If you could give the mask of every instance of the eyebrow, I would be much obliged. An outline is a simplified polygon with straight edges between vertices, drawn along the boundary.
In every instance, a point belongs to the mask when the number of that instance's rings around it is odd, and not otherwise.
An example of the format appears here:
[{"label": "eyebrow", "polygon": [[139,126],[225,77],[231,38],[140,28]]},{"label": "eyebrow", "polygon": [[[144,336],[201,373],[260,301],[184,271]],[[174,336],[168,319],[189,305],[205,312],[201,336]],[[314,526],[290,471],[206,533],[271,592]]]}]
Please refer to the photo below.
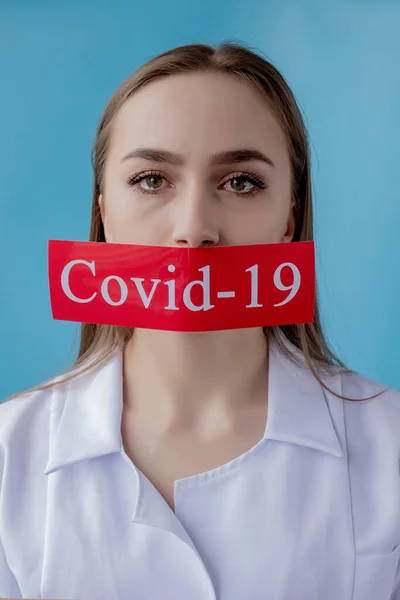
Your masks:
[{"label": "eyebrow", "polygon": [[[248,148],[239,149],[219,152],[212,155],[209,160],[209,166],[215,166],[228,165],[238,163],[253,161],[258,161],[263,162],[274,168],[275,166],[274,162],[262,152],[256,149]],[[183,156],[166,150],[149,148],[139,148],[130,152],[122,158],[122,162],[135,158],[142,158],[154,162],[167,163],[172,165],[181,166],[185,165],[185,160]]]}]

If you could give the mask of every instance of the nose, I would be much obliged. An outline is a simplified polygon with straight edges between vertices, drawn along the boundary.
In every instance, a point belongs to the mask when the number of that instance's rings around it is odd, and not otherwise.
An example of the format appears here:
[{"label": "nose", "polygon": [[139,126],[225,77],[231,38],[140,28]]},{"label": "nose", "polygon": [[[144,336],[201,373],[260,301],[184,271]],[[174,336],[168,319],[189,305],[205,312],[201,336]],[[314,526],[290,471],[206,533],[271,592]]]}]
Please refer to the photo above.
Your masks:
[{"label": "nose", "polygon": [[174,221],[173,240],[174,244],[183,247],[209,247],[216,246],[220,240],[215,207],[212,199],[207,199],[204,194],[198,193],[193,193],[185,196],[179,203]]}]

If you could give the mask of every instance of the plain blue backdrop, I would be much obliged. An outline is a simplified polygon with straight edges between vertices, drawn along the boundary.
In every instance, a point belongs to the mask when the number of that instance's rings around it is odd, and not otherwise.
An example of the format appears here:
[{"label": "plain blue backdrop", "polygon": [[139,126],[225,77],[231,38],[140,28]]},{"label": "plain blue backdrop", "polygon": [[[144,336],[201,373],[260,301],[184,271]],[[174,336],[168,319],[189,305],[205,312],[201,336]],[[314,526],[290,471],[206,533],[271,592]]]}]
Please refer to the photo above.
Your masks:
[{"label": "plain blue backdrop", "polygon": [[318,277],[321,291],[323,318],[333,348],[352,369],[388,385],[400,388],[400,267],[400,195],[399,191],[400,149],[400,0],[317,1],[293,0],[231,0],[173,1],[71,0],[67,2],[0,0],[0,191],[1,313],[0,399],[38,383],[72,364],[78,348],[78,325],[51,320],[47,276],[47,239],[88,239],[92,180],[90,152],[99,115],[111,94],[127,76],[150,57],[177,45],[199,42],[212,44],[227,39],[248,43],[265,54],[284,74],[302,107],[312,142]]}]

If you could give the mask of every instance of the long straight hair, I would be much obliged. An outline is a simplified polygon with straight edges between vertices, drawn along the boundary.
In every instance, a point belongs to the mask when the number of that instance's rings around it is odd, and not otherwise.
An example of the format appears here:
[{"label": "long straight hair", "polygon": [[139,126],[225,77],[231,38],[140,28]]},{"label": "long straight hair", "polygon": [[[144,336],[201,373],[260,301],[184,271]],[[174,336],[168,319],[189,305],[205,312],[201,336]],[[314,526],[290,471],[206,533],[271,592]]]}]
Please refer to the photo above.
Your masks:
[{"label": "long straight hair", "polygon": [[[278,120],[285,135],[291,163],[292,194],[295,216],[294,242],[313,240],[312,192],[308,135],[299,107],[293,94],[280,72],[267,60],[249,47],[235,42],[225,42],[216,46],[197,44],[184,45],[165,52],[149,60],[128,77],[110,98],[99,121],[92,151],[92,164],[94,176],[91,219],[89,240],[95,242],[106,242],[98,199],[104,188],[104,172],[107,159],[110,137],[115,119],[122,106],[135,92],[154,81],[174,75],[197,72],[207,72],[218,73],[235,77],[260,93]],[[319,374],[323,368],[330,370],[334,366],[347,371],[342,361],[333,353],[328,344],[321,324],[317,290],[316,289],[315,318],[313,323],[266,328],[265,333],[273,336],[282,351],[293,361],[300,364],[299,358],[285,346],[285,339],[301,351],[309,368],[323,387],[328,389]],[[85,323],[81,325],[81,336],[78,356],[72,368],[61,377],[43,384],[33,389],[42,389],[74,377],[102,364],[117,349],[123,347],[133,334],[133,329],[128,328]]]}]

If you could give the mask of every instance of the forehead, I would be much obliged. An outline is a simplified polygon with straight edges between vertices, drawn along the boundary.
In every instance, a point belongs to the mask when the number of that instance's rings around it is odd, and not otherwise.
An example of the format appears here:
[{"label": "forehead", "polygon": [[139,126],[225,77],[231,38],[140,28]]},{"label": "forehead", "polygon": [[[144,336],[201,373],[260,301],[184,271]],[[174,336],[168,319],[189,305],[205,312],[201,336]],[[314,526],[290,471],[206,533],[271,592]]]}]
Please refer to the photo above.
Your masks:
[{"label": "forehead", "polygon": [[284,132],[269,105],[266,97],[246,83],[241,81],[237,77],[223,74],[202,72],[169,76],[153,81],[137,91],[121,108],[115,119],[110,144],[110,151],[121,153],[130,151],[135,147],[144,146],[161,148],[188,154],[199,152],[209,154],[215,151],[243,147],[257,147],[273,153],[277,162],[281,160],[286,162],[286,142]]}]

